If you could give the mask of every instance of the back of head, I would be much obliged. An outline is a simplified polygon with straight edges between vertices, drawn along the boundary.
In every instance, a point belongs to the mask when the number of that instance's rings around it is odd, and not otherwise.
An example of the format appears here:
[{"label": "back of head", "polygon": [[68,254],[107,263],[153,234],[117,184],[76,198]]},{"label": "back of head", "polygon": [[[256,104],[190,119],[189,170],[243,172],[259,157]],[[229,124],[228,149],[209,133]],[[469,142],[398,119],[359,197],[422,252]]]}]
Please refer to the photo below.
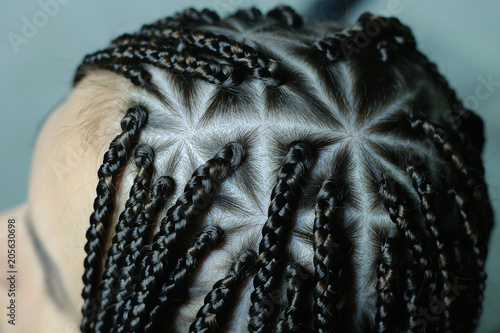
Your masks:
[{"label": "back of head", "polygon": [[[82,331],[200,331],[321,332],[473,331],[480,316],[485,279],[484,262],[492,220],[480,154],[483,146],[482,121],[471,111],[465,109],[434,66],[418,50],[410,30],[396,19],[363,14],[353,27],[344,29],[332,23],[307,24],[289,7],[278,7],[264,16],[257,9],[241,10],[223,20],[211,11],[188,10],[115,39],[106,49],[87,56],[78,70],[75,85],[96,70],[110,70],[131,80],[137,88],[127,97],[128,110],[123,110],[122,128],[105,155],[87,236]],[[115,199],[119,193],[131,193],[126,203],[118,204]],[[112,212],[122,212],[114,222]]]}]

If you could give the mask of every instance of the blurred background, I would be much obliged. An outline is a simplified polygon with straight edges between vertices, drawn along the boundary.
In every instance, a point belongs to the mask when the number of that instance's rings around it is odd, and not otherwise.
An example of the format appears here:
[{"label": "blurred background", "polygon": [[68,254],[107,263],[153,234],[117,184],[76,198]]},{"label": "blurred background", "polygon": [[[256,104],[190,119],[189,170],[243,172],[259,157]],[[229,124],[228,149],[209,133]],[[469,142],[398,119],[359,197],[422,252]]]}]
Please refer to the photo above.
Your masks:
[{"label": "blurred background", "polygon": [[[222,17],[240,7],[256,6],[264,12],[279,4],[291,5],[308,20],[334,19],[345,24],[352,24],[361,13],[368,11],[385,16],[396,16],[412,28],[420,49],[434,61],[461,98],[485,120],[487,145],[483,155],[490,195],[496,212],[500,212],[500,203],[497,192],[500,181],[500,115],[497,110],[500,105],[500,22],[500,1],[492,0],[475,1],[459,0],[370,0],[348,1],[325,0],[321,1],[291,0],[286,1],[264,0],[194,0],[172,1],[160,0],[140,1],[128,0],[88,1],[62,0],[34,0],[12,1],[0,0],[0,99],[2,103],[0,117],[0,211],[26,201],[32,152],[38,129],[51,112],[69,93],[74,71],[84,55],[106,46],[111,39],[125,32],[136,31],[140,26],[188,7],[215,9]],[[500,272],[500,232],[496,227],[493,234],[487,266],[488,280],[484,310],[479,332],[500,333]],[[482,86],[481,92],[489,91],[487,96],[479,95],[477,89]],[[487,87],[483,84],[488,81],[495,83]]]}]

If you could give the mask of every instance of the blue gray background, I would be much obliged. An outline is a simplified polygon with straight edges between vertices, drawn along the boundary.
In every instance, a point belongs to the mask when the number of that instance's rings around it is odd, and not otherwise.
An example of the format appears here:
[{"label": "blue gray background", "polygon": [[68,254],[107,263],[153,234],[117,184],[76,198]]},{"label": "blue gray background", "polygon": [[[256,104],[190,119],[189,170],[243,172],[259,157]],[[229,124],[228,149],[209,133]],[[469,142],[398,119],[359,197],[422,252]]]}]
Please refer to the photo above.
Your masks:
[{"label": "blue gray background", "polygon": [[[0,211],[25,201],[27,190],[32,151],[38,129],[49,114],[69,94],[74,70],[84,55],[103,47],[114,37],[125,32],[134,31],[143,24],[173,13],[187,7],[216,9],[222,15],[242,6],[248,7],[253,5],[265,11],[284,1],[309,18],[333,18],[351,25],[363,11],[396,16],[412,28],[421,49],[434,60],[462,99],[479,102],[473,107],[485,120],[487,144],[483,157],[485,162],[490,194],[496,212],[500,211],[497,191],[500,180],[500,117],[497,110],[500,105],[500,86],[491,87],[490,95],[479,99],[476,90],[482,79],[490,77],[495,82],[500,82],[500,19],[500,2],[493,0],[476,1],[458,0],[409,0],[331,1],[219,0],[204,1],[198,0],[170,1],[96,0],[79,1],[73,0],[31,0],[15,1],[0,0]],[[500,333],[500,271],[498,260],[500,253],[500,233],[497,227],[493,234],[487,268],[489,274],[484,313],[479,332]],[[22,30],[26,20],[32,22],[36,19],[40,26],[36,31],[23,31],[29,38],[15,48],[9,39],[12,33],[23,36]],[[59,5],[46,8],[43,4],[55,2]],[[42,15],[43,10],[51,15]]]}]

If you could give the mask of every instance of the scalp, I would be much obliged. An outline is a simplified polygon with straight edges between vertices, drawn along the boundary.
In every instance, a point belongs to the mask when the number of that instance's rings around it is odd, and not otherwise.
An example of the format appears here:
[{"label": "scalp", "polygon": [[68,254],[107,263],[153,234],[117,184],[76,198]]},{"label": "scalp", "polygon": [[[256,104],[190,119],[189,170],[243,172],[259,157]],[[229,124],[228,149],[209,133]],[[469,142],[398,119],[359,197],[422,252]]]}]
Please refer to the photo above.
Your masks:
[{"label": "scalp", "polygon": [[[432,64],[415,49],[415,42],[408,28],[395,19],[363,14],[353,28],[341,30],[332,24],[306,26],[294,11],[284,6],[263,17],[256,11],[241,11],[221,21],[213,12],[191,10],[142,28],[137,34],[120,36],[106,49],[86,57],[76,76],[76,84],[96,67],[109,69],[130,79],[137,87],[126,95],[127,108],[146,113],[138,118],[128,112],[121,124],[130,124],[134,139],[126,126],[109,150],[129,157],[139,142],[154,150],[155,174],[171,176],[177,185],[152,229],[144,233],[144,253],[137,257],[137,276],[126,286],[133,297],[109,301],[123,303],[131,310],[114,324],[136,331],[147,321],[149,307],[156,309],[155,292],[180,280],[190,280],[174,321],[162,324],[185,328],[200,329],[205,317],[213,309],[215,293],[234,291],[221,282],[228,273],[240,290],[234,316],[224,324],[235,329],[247,326],[251,332],[263,331],[265,327],[313,327],[318,331],[328,331],[333,327],[360,332],[376,326],[380,330],[395,318],[400,329],[416,326],[415,310],[437,295],[432,288],[445,288],[449,272],[462,270],[461,257],[448,261],[455,244],[443,232],[460,229],[462,223],[468,226],[468,245],[476,252],[477,268],[481,271],[484,253],[478,246],[478,238],[489,234],[475,223],[472,211],[485,203],[473,201],[469,208],[462,203],[472,184],[483,186],[482,174],[473,174],[464,164],[480,165],[481,140],[475,138],[481,121],[460,124],[445,122],[444,113],[460,103]],[[206,258],[196,258],[198,265],[187,279],[186,272],[178,276],[171,264],[206,226],[223,229],[225,237]],[[92,262],[98,244],[114,233],[101,213],[116,209],[109,200],[96,205],[89,241],[87,264],[98,269],[85,271],[88,300],[96,294],[100,268],[109,271],[111,266]],[[252,287],[233,265],[247,249],[258,253]],[[135,169],[124,162],[114,162],[112,152],[108,163],[121,167],[100,173],[105,195],[120,182],[120,168]],[[270,295],[298,270],[308,273],[277,301]],[[310,323],[294,323],[294,305],[297,299],[312,306]],[[459,309],[461,303],[451,304],[448,294],[444,299],[447,308],[435,329],[450,325],[450,311]],[[361,48],[359,32],[368,32],[369,25],[378,24],[382,31]],[[452,208],[450,201],[435,199],[453,194],[458,211],[436,212],[438,203]],[[92,326],[92,316],[86,316],[82,325],[84,331]],[[238,163],[227,162],[238,154],[236,147],[244,147]],[[405,293],[394,291],[396,283],[406,286]],[[155,316],[148,327],[161,324]],[[119,193],[127,193],[128,187],[118,186]],[[469,316],[473,327],[478,316]],[[481,273],[475,279],[481,289]],[[470,266],[463,274],[474,275]],[[83,310],[92,308],[89,301]]]}]

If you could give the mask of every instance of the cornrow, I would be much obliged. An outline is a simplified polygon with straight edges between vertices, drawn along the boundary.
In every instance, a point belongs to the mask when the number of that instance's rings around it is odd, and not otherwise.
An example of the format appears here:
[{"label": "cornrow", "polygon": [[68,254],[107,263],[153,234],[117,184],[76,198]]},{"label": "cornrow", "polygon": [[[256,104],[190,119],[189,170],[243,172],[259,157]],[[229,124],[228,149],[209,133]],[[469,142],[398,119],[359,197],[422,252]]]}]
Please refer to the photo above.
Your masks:
[{"label": "cornrow", "polygon": [[122,133],[117,136],[111,143],[109,149],[104,155],[103,163],[98,170],[98,174],[99,180],[96,192],[97,196],[94,202],[94,211],[90,218],[90,226],[86,234],[87,242],[85,245],[85,251],[87,255],[84,261],[85,272],[82,278],[84,283],[84,287],[82,293],[84,300],[82,311],[83,317],[81,325],[82,332],[89,332],[95,315],[95,298],[102,268],[102,251],[106,238],[109,233],[110,225],[109,221],[111,212],[113,211],[113,196],[116,190],[116,180],[126,164],[128,155],[135,145],[139,136],[141,130],[146,123],[148,114],[145,108],[139,105],[137,105],[128,109],[125,116],[121,120]]},{"label": "cornrow", "polygon": [[151,180],[154,170],[153,164],[154,154],[151,148],[147,145],[141,144],[134,150],[134,156],[138,170],[137,174],[132,185],[129,198],[125,204],[125,209],[120,215],[118,223],[116,226],[116,232],[113,238],[111,247],[109,248],[100,289],[102,291],[99,297],[98,313],[94,327],[94,331],[99,332],[101,331],[104,319],[105,310],[110,302],[114,292],[113,287],[118,274],[118,267],[116,263],[123,254],[126,241],[126,235],[129,227],[137,216],[141,208],[145,203],[148,193]]},{"label": "cornrow", "polygon": [[184,232],[192,217],[200,213],[200,209],[205,208],[211,199],[218,191],[219,183],[223,180],[230,170],[235,169],[240,163],[245,150],[241,144],[233,142],[228,144],[213,158],[197,169],[184,189],[184,193],[167,213],[167,217],[162,220],[159,231],[154,237],[152,249],[141,256],[139,265],[140,273],[136,276],[134,295],[130,302],[130,309],[123,318],[123,322],[126,331],[138,331],[148,311],[153,305],[153,297],[156,293],[158,287],[164,283],[164,274],[169,271],[168,266],[173,254],[177,240]]},{"label": "cornrow", "polygon": [[218,227],[210,226],[197,236],[194,242],[184,255],[177,262],[176,266],[170,275],[168,282],[163,284],[159,295],[158,302],[154,307],[149,314],[149,321],[144,328],[144,332],[156,332],[158,329],[159,316],[169,312],[173,308],[181,304],[188,296],[187,287],[188,279],[198,264],[199,260],[211,250],[219,245],[224,236],[223,230]]},{"label": "cornrow", "polygon": [[190,325],[189,332],[220,332],[225,324],[224,319],[228,320],[228,316],[223,315],[229,306],[229,302],[241,284],[244,278],[250,274],[254,268],[254,264],[256,260],[256,254],[252,251],[247,250],[240,254],[228,273],[224,278],[216,282],[212,289],[205,298],[204,304],[199,310],[196,316],[196,320]]},{"label": "cornrow", "polygon": [[377,268],[377,282],[376,286],[377,294],[377,302],[376,300],[377,311],[375,317],[375,332],[382,333],[392,331],[397,331],[397,325],[399,309],[398,300],[398,289],[396,286],[398,277],[397,274],[397,252],[398,254],[397,241],[393,238],[385,238],[381,245],[381,253],[379,262]]},{"label": "cornrow", "polygon": [[282,317],[278,323],[275,332],[282,332],[286,333],[297,332],[301,332],[307,329],[306,316],[307,312],[303,308],[305,304],[308,293],[308,283],[310,279],[310,275],[306,272],[304,268],[298,264],[289,264],[285,271],[284,277],[287,287],[287,306],[282,313]]},{"label": "cornrow", "polygon": [[175,183],[171,177],[167,176],[162,176],[155,181],[150,196],[149,201],[142,205],[141,210],[136,218],[130,224],[126,230],[126,234],[123,240],[123,251],[122,256],[118,258],[116,265],[119,271],[116,275],[114,283],[116,289],[112,292],[111,306],[107,308],[101,308],[102,316],[101,323],[97,324],[100,321],[96,321],[96,332],[100,328],[105,331],[110,330],[117,321],[119,309],[130,290],[131,274],[133,273],[135,261],[143,247],[144,244],[147,243],[148,235],[153,226],[153,221],[158,213],[163,207],[166,201],[174,191]]},{"label": "cornrow", "polygon": [[287,154],[284,160],[283,165],[279,171],[277,183],[273,189],[271,196],[271,202],[268,212],[268,218],[262,230],[262,239],[259,246],[259,258],[256,264],[257,272],[253,282],[254,290],[251,295],[250,320],[248,327],[250,332],[264,332],[268,330],[270,325],[278,315],[274,308],[266,309],[266,303],[271,302],[270,297],[271,292],[278,287],[280,280],[280,270],[281,260],[285,253],[285,241],[289,233],[292,215],[299,200],[300,183],[306,172],[312,165],[314,161],[313,149],[309,143],[300,141],[291,143]]},{"label": "cornrow", "polygon": [[334,178],[328,178],[323,183],[317,197],[313,232],[314,236],[314,264],[315,268],[314,281],[314,302],[313,306],[314,332],[330,332],[342,326],[341,315],[346,303],[345,297],[348,291],[344,289],[349,284],[345,279],[347,252],[350,248],[349,244],[344,235],[340,225],[344,222],[336,214],[346,192]]}]

